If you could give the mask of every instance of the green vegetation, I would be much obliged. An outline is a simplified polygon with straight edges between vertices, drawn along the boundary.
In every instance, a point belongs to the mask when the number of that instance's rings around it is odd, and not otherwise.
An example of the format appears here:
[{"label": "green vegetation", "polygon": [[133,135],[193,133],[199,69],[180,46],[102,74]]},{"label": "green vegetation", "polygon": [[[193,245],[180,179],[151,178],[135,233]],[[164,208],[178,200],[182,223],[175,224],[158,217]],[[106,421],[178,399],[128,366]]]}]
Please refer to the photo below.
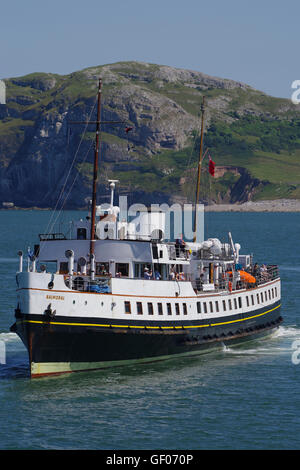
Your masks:
[{"label": "green vegetation", "polygon": [[[123,190],[136,190],[147,193],[164,193],[167,198],[174,195],[186,197],[189,201],[194,201],[199,151],[199,129],[190,132],[190,127],[186,127],[180,139],[176,139],[181,130],[181,120],[200,124],[200,112],[203,93],[206,97],[206,122],[208,126],[204,139],[204,150],[208,150],[217,167],[226,167],[213,178],[207,172],[208,158],[204,159],[201,177],[200,196],[202,200],[227,201],[239,200],[251,193],[251,199],[300,198],[300,112],[287,100],[274,98],[244,85],[237,85],[230,81],[199,76],[189,72],[138,62],[121,62],[116,64],[93,67],[64,76],[44,73],[35,73],[22,77],[6,80],[8,110],[0,109],[0,166],[7,168],[14,159],[16,164],[26,164],[27,149],[34,135],[36,147],[41,154],[41,159],[49,158],[57,135],[56,150],[59,154],[65,151],[65,143],[70,157],[74,153],[82,136],[83,144],[76,168],[85,187],[90,186],[93,171],[91,142],[94,138],[91,126],[83,137],[83,126],[72,129],[72,133],[68,134],[68,124],[60,117],[66,115],[76,121],[90,113],[95,102],[99,75],[103,82],[102,118],[124,120],[135,128],[135,133],[123,136],[115,127],[111,134],[109,126],[102,127],[101,138],[102,151],[100,162],[99,181],[102,185],[108,177],[119,179]],[[39,123],[41,119],[49,129],[49,140],[39,134]],[[60,133],[56,133],[55,126],[57,120],[64,123]],[[174,148],[164,148],[170,132],[170,146],[174,137]],[[159,128],[164,128],[164,138],[160,138]],[[173,127],[164,125],[170,121],[175,122]],[[184,147],[177,151],[179,141]]]}]

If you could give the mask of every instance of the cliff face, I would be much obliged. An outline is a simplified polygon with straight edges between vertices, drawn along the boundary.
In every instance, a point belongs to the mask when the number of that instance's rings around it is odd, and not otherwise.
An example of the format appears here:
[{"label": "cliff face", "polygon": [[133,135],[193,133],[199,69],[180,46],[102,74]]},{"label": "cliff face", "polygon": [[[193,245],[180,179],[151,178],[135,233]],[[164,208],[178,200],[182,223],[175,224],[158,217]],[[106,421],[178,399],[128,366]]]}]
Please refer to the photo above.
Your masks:
[{"label": "cliff face", "polygon": [[[151,64],[130,62],[89,68],[66,76],[38,73],[19,78],[6,79],[6,105],[0,105],[0,203],[11,201],[18,206],[54,207],[59,197],[64,207],[75,208],[85,206],[90,197],[93,153],[94,126],[72,123],[76,121],[96,120],[95,100],[99,75],[103,79],[102,108],[101,117],[103,121],[121,121],[125,124],[103,124],[101,138],[99,184],[99,199],[106,194],[105,181],[109,178],[119,178],[121,191],[138,197],[138,202],[170,202],[174,196],[188,200],[180,181],[186,170],[196,168],[196,162],[188,155],[200,126],[199,112],[203,94],[207,95],[206,130],[212,121],[229,122],[234,121],[233,113],[276,116],[280,116],[284,119],[295,116],[295,107],[286,100],[271,98],[242,83],[208,76],[202,73]],[[239,170],[239,184],[235,179],[225,197],[219,193],[219,199],[248,200],[260,182],[243,170]],[[127,126],[133,127],[129,133],[124,132]]]}]

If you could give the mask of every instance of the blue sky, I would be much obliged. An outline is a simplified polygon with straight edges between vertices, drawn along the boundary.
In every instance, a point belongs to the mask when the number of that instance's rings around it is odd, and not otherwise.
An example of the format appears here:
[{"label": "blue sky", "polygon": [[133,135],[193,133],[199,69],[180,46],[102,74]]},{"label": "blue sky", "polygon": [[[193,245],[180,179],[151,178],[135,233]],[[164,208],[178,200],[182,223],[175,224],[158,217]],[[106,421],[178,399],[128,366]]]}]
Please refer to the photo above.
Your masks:
[{"label": "blue sky", "polygon": [[122,0],[47,0],[0,0],[0,78],[15,77],[38,71],[65,74],[91,66],[129,60],[143,61],[199,71],[219,77],[241,81],[274,96],[291,98],[291,85],[294,80],[300,79],[299,54],[300,31],[299,27],[300,11],[300,2],[289,0],[273,2],[269,0],[206,0]]}]

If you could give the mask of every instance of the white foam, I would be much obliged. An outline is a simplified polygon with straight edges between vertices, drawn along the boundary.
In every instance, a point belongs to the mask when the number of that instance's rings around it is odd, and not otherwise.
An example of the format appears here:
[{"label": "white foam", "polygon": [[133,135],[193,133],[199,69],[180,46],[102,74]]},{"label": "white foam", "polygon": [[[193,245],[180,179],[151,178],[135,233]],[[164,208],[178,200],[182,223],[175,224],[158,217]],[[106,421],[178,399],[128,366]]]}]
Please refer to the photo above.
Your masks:
[{"label": "white foam", "polygon": [[9,342],[13,342],[20,341],[19,337],[14,333],[12,332],[3,332],[1,333],[0,334],[0,341]]},{"label": "white foam", "polygon": [[299,338],[300,341],[300,329],[296,326],[281,326],[268,337],[260,339],[254,340],[249,349],[246,344],[235,347],[229,347],[224,344],[222,350],[225,354],[232,355],[279,355],[289,353],[291,352],[291,342]]},{"label": "white foam", "polygon": [[294,326],[285,326],[281,325],[274,333],[273,337],[281,337],[292,338],[299,337],[300,339],[300,327],[299,329],[296,325]]}]

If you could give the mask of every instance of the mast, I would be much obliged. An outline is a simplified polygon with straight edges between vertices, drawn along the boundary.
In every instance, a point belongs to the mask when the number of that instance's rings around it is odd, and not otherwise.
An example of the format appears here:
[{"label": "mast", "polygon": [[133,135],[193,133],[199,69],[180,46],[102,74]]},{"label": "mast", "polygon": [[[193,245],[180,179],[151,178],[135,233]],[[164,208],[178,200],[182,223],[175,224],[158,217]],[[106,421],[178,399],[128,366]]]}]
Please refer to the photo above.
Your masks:
[{"label": "mast", "polygon": [[102,81],[100,77],[99,80],[98,90],[97,111],[96,131],[95,146],[94,161],[93,182],[92,203],[91,218],[91,222],[90,245],[90,260],[94,254],[95,234],[95,226],[96,204],[97,187],[98,171],[99,149],[100,122],[101,108],[101,101]]},{"label": "mast", "polygon": [[195,207],[194,228],[193,230],[194,232],[193,242],[196,242],[197,220],[197,208],[199,200],[200,186],[201,169],[202,165],[203,138],[204,122],[204,115],[205,97],[204,95],[202,99],[201,110],[202,115],[201,124],[201,131],[200,144],[199,159],[198,164],[197,183],[196,196]]}]

